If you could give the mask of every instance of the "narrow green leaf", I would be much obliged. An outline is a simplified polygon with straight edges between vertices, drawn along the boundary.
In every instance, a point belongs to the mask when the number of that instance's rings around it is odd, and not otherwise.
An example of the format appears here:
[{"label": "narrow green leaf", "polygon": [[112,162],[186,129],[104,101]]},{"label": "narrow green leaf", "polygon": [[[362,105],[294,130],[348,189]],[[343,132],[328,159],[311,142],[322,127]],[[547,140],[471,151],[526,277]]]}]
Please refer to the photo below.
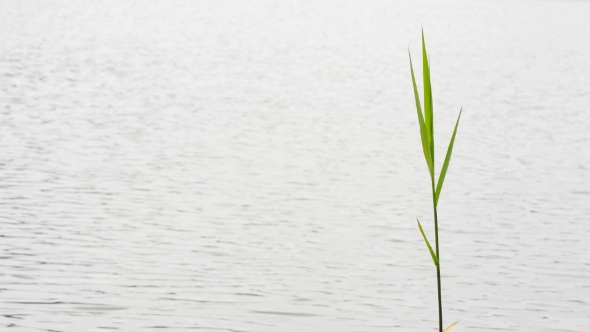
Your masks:
[{"label": "narrow green leaf", "polygon": [[451,157],[455,138],[458,126],[462,111],[461,109],[450,141],[447,152],[442,169],[441,170],[436,188],[435,197],[435,204],[438,204],[438,201],[440,194],[444,181],[449,164]]},{"label": "narrow green leaf", "polygon": [[433,260],[435,266],[439,266],[439,261],[430,244],[424,232],[418,219],[417,218],[418,225],[421,233],[429,250]]},{"label": "narrow green leaf", "polygon": [[424,113],[425,125],[427,132],[429,140],[431,151],[431,158],[434,165],[434,140],[433,105],[431,84],[430,71],[429,63],[426,50],[424,34],[422,29],[422,47],[423,69],[424,93]]},{"label": "narrow green leaf", "polygon": [[415,74],[414,76],[413,66],[410,53],[408,51],[410,59],[411,72],[413,87],[415,98],[416,106],[420,128],[421,139],[422,143],[423,151],[427,164],[431,178],[434,179],[434,162],[433,164],[431,149],[427,132],[423,116],[418,92],[415,80]]},{"label": "narrow green leaf", "polygon": [[446,328],[445,328],[443,332],[447,332],[452,328],[458,323],[459,323],[460,320],[457,321],[450,325]]}]

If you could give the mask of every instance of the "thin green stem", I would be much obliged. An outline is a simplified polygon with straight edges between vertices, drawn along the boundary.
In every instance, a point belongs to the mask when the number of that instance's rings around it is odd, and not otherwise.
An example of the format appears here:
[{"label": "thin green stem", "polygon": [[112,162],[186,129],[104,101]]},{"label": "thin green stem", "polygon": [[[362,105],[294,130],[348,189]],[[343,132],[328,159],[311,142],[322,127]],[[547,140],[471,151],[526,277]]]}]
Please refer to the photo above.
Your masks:
[{"label": "thin green stem", "polygon": [[440,265],[436,266],[437,270],[438,290],[438,294],[439,314],[439,331],[442,332],[443,330],[442,310],[441,293],[441,282],[440,269]]},{"label": "thin green stem", "polygon": [[442,304],[441,289],[440,263],[439,245],[438,230],[437,204],[435,194],[436,192],[434,182],[434,178],[431,178],[432,187],[433,203],[434,216],[435,230],[435,239],[436,255],[439,263],[440,264],[436,266],[437,270],[438,301],[439,309],[439,332],[443,332]]}]

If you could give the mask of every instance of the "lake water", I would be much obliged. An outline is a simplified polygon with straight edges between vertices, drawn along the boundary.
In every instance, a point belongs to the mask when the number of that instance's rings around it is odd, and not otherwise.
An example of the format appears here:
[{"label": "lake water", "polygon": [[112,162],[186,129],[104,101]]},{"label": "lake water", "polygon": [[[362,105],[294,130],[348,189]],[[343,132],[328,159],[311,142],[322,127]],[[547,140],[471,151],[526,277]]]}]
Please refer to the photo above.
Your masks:
[{"label": "lake water", "polygon": [[421,149],[409,73],[408,46],[418,63],[420,58],[420,25],[424,26],[432,67],[439,166],[461,105],[464,110],[439,209],[445,326],[461,318],[454,331],[590,331],[590,109],[590,1],[91,1],[3,0],[0,11],[0,325],[13,331],[139,331],[326,332],[435,331],[438,323],[435,270],[416,225],[417,215],[433,240],[430,183]]}]

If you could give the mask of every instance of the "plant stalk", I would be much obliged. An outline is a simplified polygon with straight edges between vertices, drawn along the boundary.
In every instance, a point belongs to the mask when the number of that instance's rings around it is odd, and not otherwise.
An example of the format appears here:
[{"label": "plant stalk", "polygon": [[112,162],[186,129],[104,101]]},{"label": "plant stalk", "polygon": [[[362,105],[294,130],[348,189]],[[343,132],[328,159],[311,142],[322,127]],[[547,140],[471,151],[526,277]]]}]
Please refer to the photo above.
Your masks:
[{"label": "plant stalk", "polygon": [[443,328],[442,305],[441,287],[440,264],[439,244],[438,233],[438,225],[437,208],[437,204],[435,196],[435,191],[434,178],[431,178],[432,187],[433,203],[434,216],[435,232],[435,237],[436,255],[439,262],[439,265],[436,266],[437,272],[437,281],[438,295],[439,317],[439,332],[443,332]]}]

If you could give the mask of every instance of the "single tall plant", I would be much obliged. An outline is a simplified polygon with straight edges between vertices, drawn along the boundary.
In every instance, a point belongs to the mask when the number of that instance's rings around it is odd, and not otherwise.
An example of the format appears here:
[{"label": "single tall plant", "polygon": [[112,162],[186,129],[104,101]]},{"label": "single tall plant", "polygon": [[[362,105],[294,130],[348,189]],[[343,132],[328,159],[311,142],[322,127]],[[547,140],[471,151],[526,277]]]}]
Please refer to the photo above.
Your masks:
[{"label": "single tall plant", "polygon": [[441,191],[452,153],[455,138],[462,110],[460,112],[449,144],[444,162],[437,181],[435,181],[435,152],[433,106],[430,71],[423,31],[422,34],[423,79],[424,91],[424,112],[423,112],[417,87],[410,53],[410,63],[412,80],[416,106],[418,117],[422,147],[430,175],[431,183],[434,218],[435,242],[435,250],[433,250],[426,236],[418,219],[417,220],[419,229],[429,250],[437,272],[438,305],[439,313],[439,332],[446,332],[456,325],[458,321],[452,324],[443,330],[440,264],[439,236],[438,227],[437,207]]}]

